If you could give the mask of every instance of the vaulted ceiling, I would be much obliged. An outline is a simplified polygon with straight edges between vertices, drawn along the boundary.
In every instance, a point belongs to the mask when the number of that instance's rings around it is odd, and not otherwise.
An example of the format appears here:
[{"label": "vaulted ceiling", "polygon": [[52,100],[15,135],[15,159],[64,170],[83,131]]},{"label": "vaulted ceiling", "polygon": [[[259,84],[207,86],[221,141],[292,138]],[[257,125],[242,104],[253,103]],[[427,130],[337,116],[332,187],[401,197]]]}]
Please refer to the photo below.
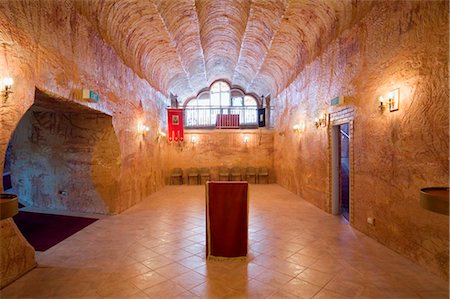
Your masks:
[{"label": "vaulted ceiling", "polygon": [[155,88],[166,95],[170,93],[177,94],[182,101],[208,86],[217,79],[225,79],[234,84],[259,95],[277,95],[293,81],[305,65],[325,48],[327,44],[359,19],[370,7],[369,2],[353,0],[178,0],[127,0],[115,1],[93,0],[75,0],[75,6],[79,13],[85,16],[98,31],[104,40],[112,46],[125,63]]}]

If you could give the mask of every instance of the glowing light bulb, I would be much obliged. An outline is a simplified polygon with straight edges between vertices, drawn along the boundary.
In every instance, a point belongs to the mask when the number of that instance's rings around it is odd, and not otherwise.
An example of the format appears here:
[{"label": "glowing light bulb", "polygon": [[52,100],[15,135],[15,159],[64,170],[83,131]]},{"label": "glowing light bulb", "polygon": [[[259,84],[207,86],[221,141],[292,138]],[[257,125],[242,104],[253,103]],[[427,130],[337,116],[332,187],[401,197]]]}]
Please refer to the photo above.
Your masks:
[{"label": "glowing light bulb", "polygon": [[10,77],[6,77],[4,78],[3,79],[3,84],[6,89],[7,89],[11,88],[14,83],[14,80]]}]

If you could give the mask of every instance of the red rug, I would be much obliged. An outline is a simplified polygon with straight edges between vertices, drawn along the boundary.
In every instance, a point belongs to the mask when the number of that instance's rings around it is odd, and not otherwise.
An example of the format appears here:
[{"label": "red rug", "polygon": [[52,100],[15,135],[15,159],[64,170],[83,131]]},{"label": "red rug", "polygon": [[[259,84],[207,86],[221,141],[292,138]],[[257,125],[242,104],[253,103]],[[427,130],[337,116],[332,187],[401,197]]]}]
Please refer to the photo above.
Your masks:
[{"label": "red rug", "polygon": [[19,211],[17,215],[13,217],[14,221],[23,235],[34,248],[37,251],[44,251],[50,248],[74,234],[89,225],[98,220],[99,219],[59,215],[27,212],[23,211]]}]

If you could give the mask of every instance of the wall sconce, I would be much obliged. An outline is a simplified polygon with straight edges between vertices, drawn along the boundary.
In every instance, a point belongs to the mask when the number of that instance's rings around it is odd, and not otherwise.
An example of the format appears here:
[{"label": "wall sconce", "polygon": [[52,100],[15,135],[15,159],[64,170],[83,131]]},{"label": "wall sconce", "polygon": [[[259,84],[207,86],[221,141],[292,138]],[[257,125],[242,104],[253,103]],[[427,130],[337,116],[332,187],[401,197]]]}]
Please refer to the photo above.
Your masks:
[{"label": "wall sconce", "polygon": [[383,96],[379,96],[378,100],[379,102],[379,103],[378,107],[380,111],[383,111],[386,107],[385,101]]},{"label": "wall sconce", "polygon": [[166,133],[165,133],[161,131],[159,131],[156,138],[157,141],[162,138],[166,137]]},{"label": "wall sconce", "polygon": [[191,143],[195,145],[195,143],[199,142],[198,141],[198,140],[197,136],[193,135],[190,140],[191,140]]},{"label": "wall sconce", "polygon": [[12,89],[12,84],[13,86],[14,80],[10,77],[4,77],[2,81],[3,88],[2,92],[2,96],[3,96],[5,103],[9,96],[10,94],[14,92],[10,89]]},{"label": "wall sconce", "polygon": [[326,127],[328,123],[328,115],[325,113],[320,116],[320,117],[315,119],[315,124],[316,128],[322,127]]},{"label": "wall sconce", "polygon": [[243,142],[244,144],[248,144],[249,140],[250,140],[249,136],[245,135],[243,137]]},{"label": "wall sconce", "polygon": [[304,132],[305,128],[305,124],[303,123],[298,123],[300,124],[295,124],[293,127],[293,131],[296,133],[300,133]]},{"label": "wall sconce", "polygon": [[395,90],[389,92],[387,96],[387,100],[385,100],[383,96],[379,96],[378,101],[379,99],[379,103],[378,107],[382,112],[387,106],[390,112],[397,111],[399,108],[399,89],[395,89]]},{"label": "wall sconce", "polygon": [[143,135],[143,136],[147,135],[145,134],[150,131],[150,128],[147,126],[141,123],[138,123],[138,125],[137,129],[138,133]]}]

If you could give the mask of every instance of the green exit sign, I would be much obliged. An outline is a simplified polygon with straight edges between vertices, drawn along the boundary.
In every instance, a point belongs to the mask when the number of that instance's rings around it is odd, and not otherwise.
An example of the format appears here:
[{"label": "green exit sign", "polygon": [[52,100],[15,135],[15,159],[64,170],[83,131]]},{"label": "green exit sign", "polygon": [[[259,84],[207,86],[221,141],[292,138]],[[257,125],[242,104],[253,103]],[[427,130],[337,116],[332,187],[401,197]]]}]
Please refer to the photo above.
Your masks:
[{"label": "green exit sign", "polygon": [[80,100],[98,103],[99,101],[99,96],[95,91],[88,89],[80,89],[76,91],[76,97]]},{"label": "green exit sign", "polygon": [[99,97],[97,93],[91,90],[89,90],[89,99],[94,102],[98,103],[99,99]]},{"label": "green exit sign", "polygon": [[345,98],[347,97],[343,96],[339,96],[335,98],[334,98],[330,101],[330,105],[333,106],[340,106],[345,104]]}]

